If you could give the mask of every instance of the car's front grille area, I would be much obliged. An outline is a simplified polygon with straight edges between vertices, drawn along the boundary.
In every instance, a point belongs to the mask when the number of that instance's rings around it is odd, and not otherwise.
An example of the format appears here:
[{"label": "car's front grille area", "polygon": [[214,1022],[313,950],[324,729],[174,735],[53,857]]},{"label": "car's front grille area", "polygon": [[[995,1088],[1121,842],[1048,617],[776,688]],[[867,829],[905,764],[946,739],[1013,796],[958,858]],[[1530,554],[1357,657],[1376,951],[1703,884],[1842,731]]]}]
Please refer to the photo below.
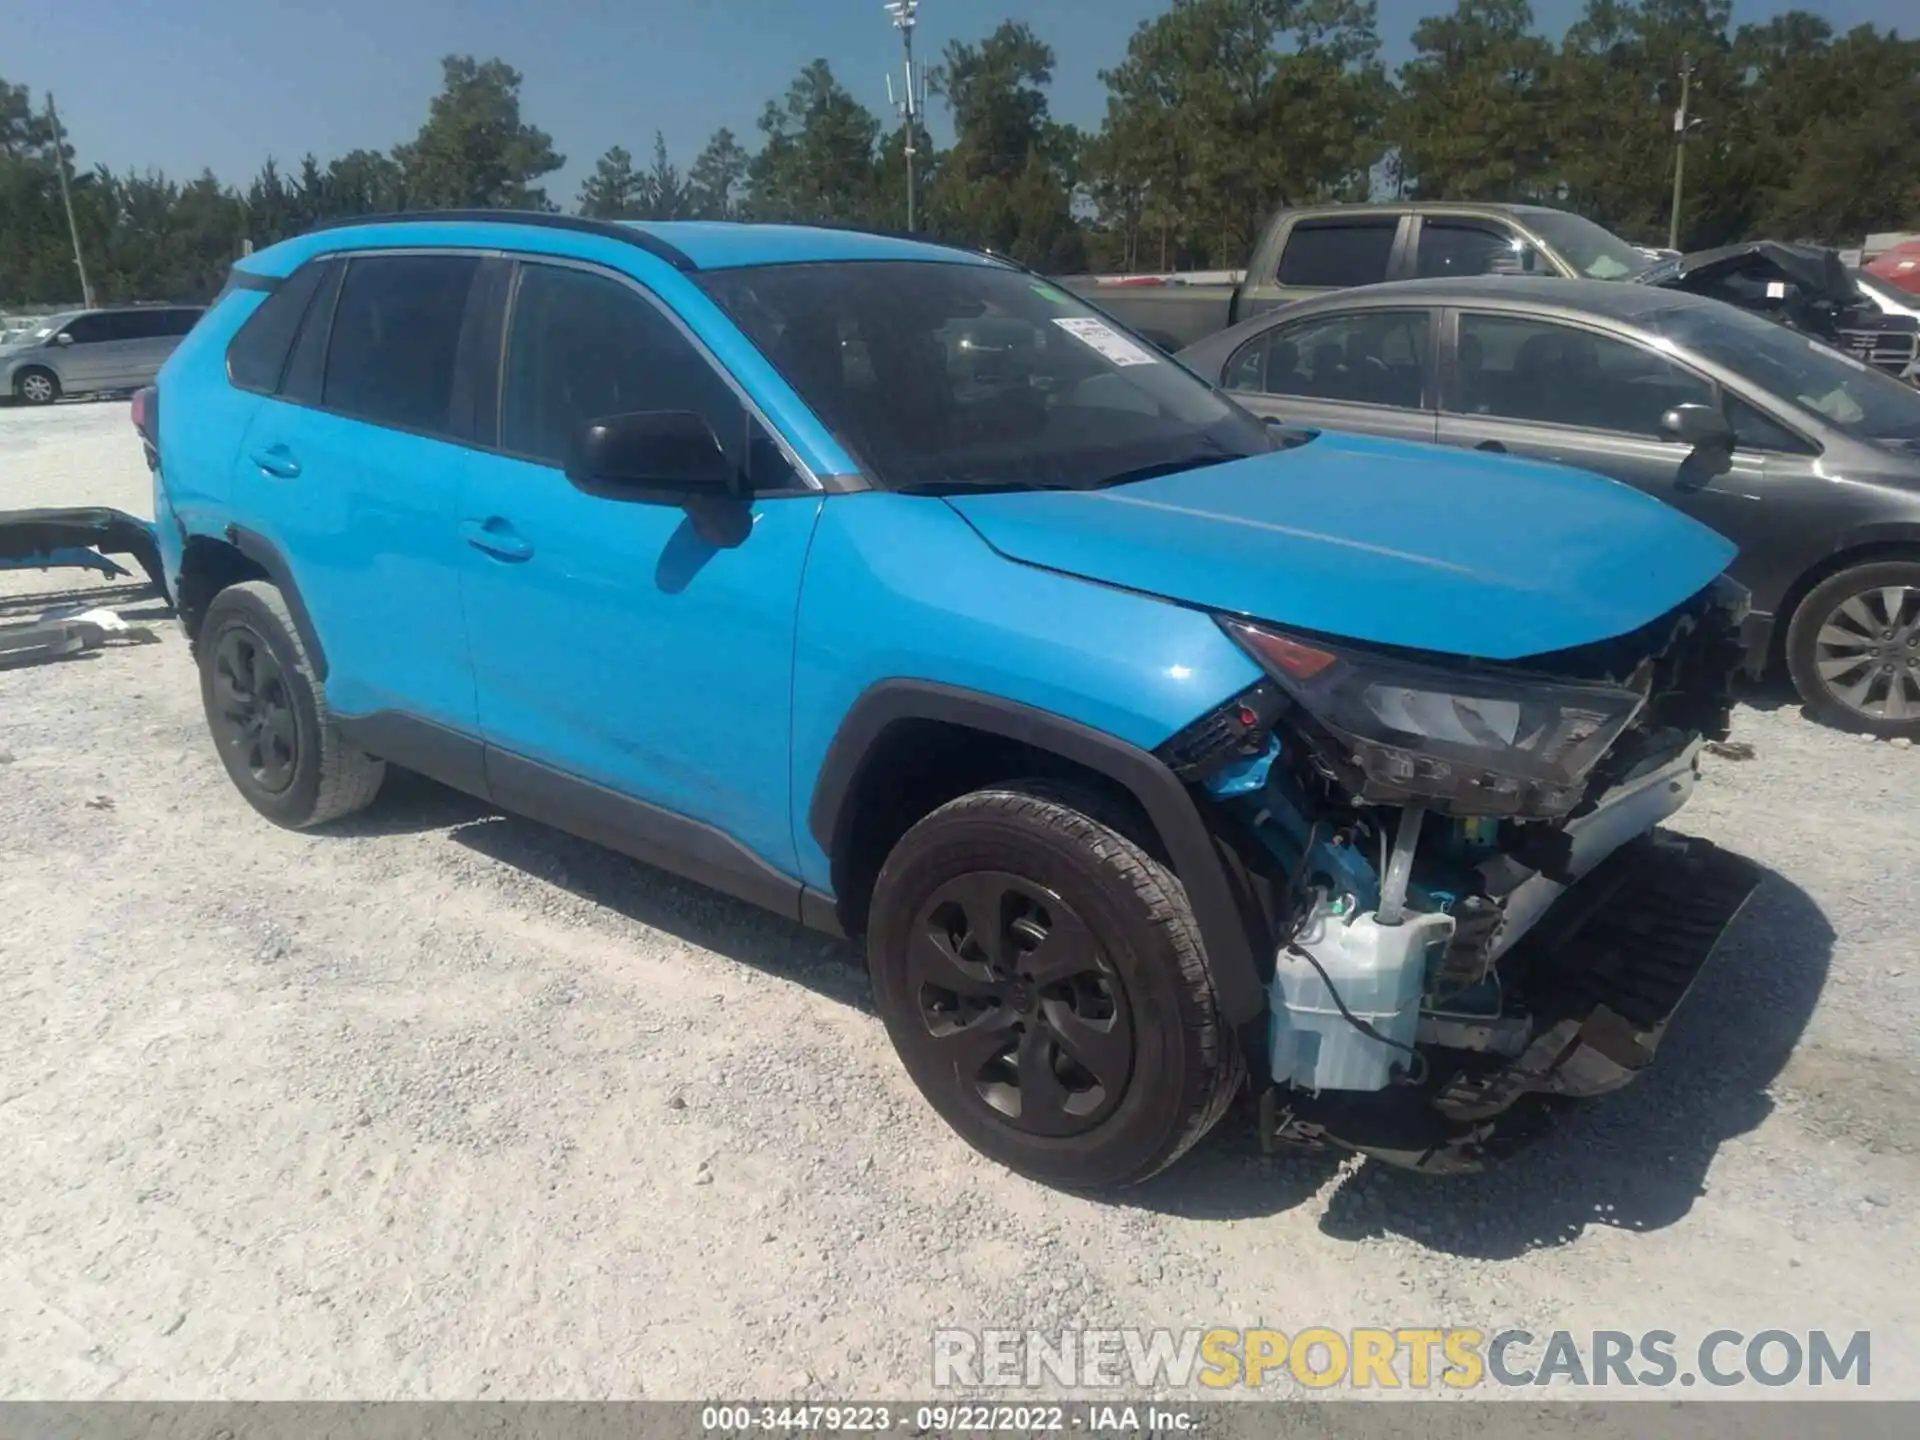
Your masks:
[{"label": "car's front grille area", "polygon": [[1874,328],[1841,328],[1836,335],[1842,349],[1863,361],[1899,378],[1904,378],[1920,357],[1920,334]]}]

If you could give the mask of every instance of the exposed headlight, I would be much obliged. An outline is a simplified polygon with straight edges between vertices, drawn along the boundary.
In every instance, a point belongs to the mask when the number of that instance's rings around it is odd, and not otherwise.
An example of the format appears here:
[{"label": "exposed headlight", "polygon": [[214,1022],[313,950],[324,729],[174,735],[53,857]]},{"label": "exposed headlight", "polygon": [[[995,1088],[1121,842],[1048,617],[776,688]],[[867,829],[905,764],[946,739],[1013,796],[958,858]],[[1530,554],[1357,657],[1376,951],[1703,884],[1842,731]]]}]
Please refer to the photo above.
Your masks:
[{"label": "exposed headlight", "polygon": [[1220,624],[1346,752],[1333,758],[1359,771],[1361,798],[1386,804],[1420,800],[1459,815],[1564,814],[1580,801],[1587,773],[1637,714],[1645,699],[1635,691],[1609,686],[1467,672],[1335,648],[1225,616]]}]

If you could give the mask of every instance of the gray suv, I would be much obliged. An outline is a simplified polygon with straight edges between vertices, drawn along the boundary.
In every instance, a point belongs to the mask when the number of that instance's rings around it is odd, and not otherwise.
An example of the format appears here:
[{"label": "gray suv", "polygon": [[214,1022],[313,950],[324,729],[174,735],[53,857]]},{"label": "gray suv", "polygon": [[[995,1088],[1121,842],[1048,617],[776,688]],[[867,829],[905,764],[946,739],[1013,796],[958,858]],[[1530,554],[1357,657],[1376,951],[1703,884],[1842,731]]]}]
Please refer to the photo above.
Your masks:
[{"label": "gray suv", "polygon": [[64,394],[125,390],[151,383],[163,363],[203,313],[202,307],[138,305],[74,311],[50,316],[28,332],[0,342],[0,393],[30,404],[49,404]]}]

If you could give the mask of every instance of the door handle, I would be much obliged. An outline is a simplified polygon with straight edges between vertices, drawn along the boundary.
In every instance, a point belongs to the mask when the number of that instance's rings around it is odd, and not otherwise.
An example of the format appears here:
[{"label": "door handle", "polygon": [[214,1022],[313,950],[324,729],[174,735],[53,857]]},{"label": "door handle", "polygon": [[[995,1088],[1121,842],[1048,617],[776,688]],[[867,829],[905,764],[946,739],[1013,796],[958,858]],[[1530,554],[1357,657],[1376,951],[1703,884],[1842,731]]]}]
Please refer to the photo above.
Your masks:
[{"label": "door handle", "polygon": [[1478,450],[1494,453],[1507,453],[1507,447],[1499,441],[1490,439],[1481,442],[1474,447]]},{"label": "door handle", "polygon": [[250,459],[264,473],[280,478],[296,478],[301,472],[300,464],[286,445],[277,443],[251,453]]},{"label": "door handle", "polygon": [[519,562],[531,558],[534,546],[514,531],[509,521],[496,515],[484,521],[468,520],[461,522],[460,531],[462,538],[473,547],[502,560]]}]

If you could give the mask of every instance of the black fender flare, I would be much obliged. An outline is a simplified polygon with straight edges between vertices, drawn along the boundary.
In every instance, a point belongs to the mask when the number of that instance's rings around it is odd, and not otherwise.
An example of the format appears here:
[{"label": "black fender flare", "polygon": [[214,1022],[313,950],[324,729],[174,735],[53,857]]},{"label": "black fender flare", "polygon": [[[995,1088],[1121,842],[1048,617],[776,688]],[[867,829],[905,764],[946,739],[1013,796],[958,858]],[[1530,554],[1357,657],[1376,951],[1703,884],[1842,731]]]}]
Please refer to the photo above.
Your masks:
[{"label": "black fender flare", "polygon": [[887,728],[904,721],[938,721],[982,732],[1051,752],[1116,782],[1137,800],[1156,829],[1185,890],[1203,941],[1205,957],[1224,1018],[1236,1028],[1257,1017],[1267,1006],[1248,921],[1215,840],[1192,794],[1163,762],[1149,752],[1079,722],[992,695],[929,681],[889,678],[863,691],[845,716],[821,766],[808,811],[809,830],[829,858],[844,853],[853,822],[848,799],[856,793],[863,768]]},{"label": "black fender flare", "polygon": [[272,541],[255,531],[236,525],[228,525],[225,531],[225,539],[245,557],[263,570],[282,594],[317,678],[324,681],[329,673],[325,650],[284,555]]}]

